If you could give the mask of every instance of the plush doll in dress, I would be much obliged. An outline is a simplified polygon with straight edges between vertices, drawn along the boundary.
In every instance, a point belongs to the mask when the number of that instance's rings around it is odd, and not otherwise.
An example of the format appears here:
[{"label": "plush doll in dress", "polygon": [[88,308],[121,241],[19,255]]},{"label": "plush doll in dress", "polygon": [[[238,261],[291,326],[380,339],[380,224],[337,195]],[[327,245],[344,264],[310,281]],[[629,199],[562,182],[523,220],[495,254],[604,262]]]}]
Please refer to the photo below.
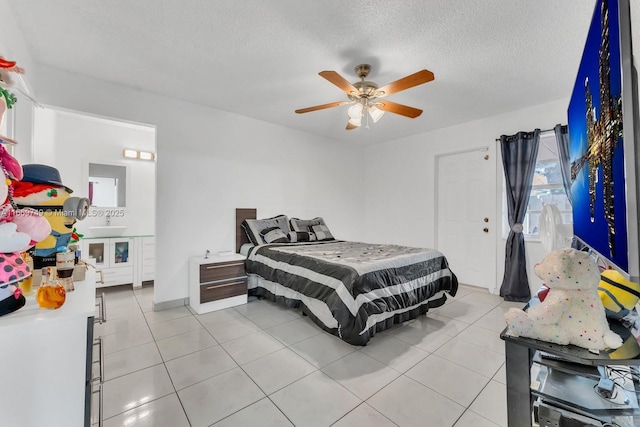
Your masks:
[{"label": "plush doll in dress", "polygon": [[33,240],[30,234],[31,229],[27,223],[25,228],[17,224],[22,216],[20,211],[16,211],[11,201],[12,189],[11,180],[20,178],[22,174],[22,169],[20,165],[6,150],[0,143],[0,272],[0,316],[10,313],[24,306],[26,301],[18,285],[23,280],[30,276],[31,272],[26,262],[21,258],[20,253],[30,247]]},{"label": "plush doll in dress", "polygon": [[23,175],[22,166],[7,151],[0,143],[0,316],[13,312],[24,306],[26,302],[19,286],[20,282],[28,278],[31,274],[29,267],[20,254],[32,247],[36,242],[45,238],[51,231],[49,224],[37,211],[28,208],[16,209],[13,202],[13,180],[21,179]]},{"label": "plush doll in dress", "polygon": [[564,345],[571,344],[591,350],[603,350],[607,348],[619,348],[623,343],[619,335],[610,330],[602,303],[597,290],[600,280],[600,272],[595,262],[587,253],[568,248],[553,251],[539,264],[535,265],[535,272],[545,283],[549,290],[542,302],[529,308],[527,312],[513,307],[504,315],[510,335],[532,338]]}]

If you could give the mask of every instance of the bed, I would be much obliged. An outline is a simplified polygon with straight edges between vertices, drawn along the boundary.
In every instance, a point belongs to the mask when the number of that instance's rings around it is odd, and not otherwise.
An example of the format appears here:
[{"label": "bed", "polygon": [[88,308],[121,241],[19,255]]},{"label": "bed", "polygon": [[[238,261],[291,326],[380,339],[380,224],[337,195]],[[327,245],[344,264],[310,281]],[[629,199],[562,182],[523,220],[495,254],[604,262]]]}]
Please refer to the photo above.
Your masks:
[{"label": "bed", "polygon": [[375,333],[424,314],[430,309],[444,304],[448,295],[455,296],[458,285],[457,278],[450,270],[445,256],[437,250],[382,244],[374,244],[337,240],[332,235],[322,218],[302,220],[280,216],[260,220],[244,219],[240,222],[251,243],[242,246],[247,257],[245,264],[250,294],[302,309],[319,327],[353,345],[365,345]]}]

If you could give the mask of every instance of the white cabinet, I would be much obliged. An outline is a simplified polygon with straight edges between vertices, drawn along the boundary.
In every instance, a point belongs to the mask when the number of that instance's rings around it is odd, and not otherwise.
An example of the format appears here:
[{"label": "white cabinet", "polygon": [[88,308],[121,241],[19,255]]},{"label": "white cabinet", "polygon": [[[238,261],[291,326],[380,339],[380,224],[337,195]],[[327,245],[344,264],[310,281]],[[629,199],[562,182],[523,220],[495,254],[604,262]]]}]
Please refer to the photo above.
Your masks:
[{"label": "white cabinet", "polygon": [[153,236],[141,237],[142,242],[141,261],[141,269],[140,278],[141,282],[149,281],[153,281],[155,278],[155,237]]},{"label": "white cabinet", "polygon": [[130,266],[134,264],[134,238],[123,237],[120,238],[87,239],[85,242],[87,246],[87,253],[89,257],[96,259],[96,266],[100,268],[113,268]]},{"label": "white cabinet", "polygon": [[97,269],[102,271],[104,282],[96,285],[99,287],[135,283],[137,278],[135,274],[135,243],[134,238],[128,237],[120,237],[116,238],[86,239],[81,241],[83,245],[82,254],[83,258],[93,258]]},{"label": "white cabinet", "polygon": [[92,356],[93,318],[95,314],[95,275],[93,269],[88,269],[85,281],[75,282],[75,290],[67,293],[65,303],[57,310],[39,309],[34,294],[26,297],[26,305],[13,313],[3,316],[0,321],[0,338],[3,344],[0,353],[0,382],[6,390],[10,390],[10,396],[0,400],[0,426],[38,427],[45,426],[89,426],[88,386]]},{"label": "white cabinet", "polygon": [[122,237],[96,238],[89,238],[81,240],[82,259],[94,259],[96,268],[101,271],[104,283],[98,283],[97,287],[131,284],[135,287],[142,287],[142,282],[155,280],[155,236],[124,236]]}]

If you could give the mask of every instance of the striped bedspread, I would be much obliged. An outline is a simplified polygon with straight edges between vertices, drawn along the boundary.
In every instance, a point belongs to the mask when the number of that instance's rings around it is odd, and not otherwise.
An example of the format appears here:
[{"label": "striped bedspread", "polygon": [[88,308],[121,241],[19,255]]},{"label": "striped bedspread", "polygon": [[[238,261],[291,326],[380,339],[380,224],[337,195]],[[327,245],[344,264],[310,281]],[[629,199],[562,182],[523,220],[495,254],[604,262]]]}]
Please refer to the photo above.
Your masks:
[{"label": "striped bedspread", "polygon": [[426,313],[430,307],[441,305],[447,299],[444,294],[433,300],[438,291],[446,291],[454,297],[458,285],[456,277],[450,270],[443,254],[435,250],[388,245],[341,241],[259,245],[250,250],[246,263],[250,290],[252,294],[283,302],[290,306],[298,307],[302,304],[304,310],[318,325],[349,343],[363,346],[376,332]]}]

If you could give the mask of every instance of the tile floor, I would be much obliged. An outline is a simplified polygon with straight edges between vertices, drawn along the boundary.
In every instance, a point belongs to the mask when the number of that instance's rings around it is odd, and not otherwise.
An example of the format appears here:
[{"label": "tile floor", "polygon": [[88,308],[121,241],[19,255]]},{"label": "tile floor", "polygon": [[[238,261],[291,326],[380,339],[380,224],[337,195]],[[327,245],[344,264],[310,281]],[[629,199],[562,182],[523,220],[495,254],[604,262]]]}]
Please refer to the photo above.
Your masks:
[{"label": "tile floor", "polygon": [[504,325],[503,312],[513,304],[477,288],[462,286],[457,296],[429,314],[376,335],[365,347],[352,346],[322,331],[298,310],[289,309],[264,300],[203,315],[194,315],[186,306],[158,312],[152,311],[153,286],[133,291],[129,286],[106,289],[108,322],[95,327],[95,334],[104,337],[105,347],[104,426],[128,426],[179,427],[186,426],[406,426],[463,427],[506,426],[506,401],[504,344],[498,336]]}]

